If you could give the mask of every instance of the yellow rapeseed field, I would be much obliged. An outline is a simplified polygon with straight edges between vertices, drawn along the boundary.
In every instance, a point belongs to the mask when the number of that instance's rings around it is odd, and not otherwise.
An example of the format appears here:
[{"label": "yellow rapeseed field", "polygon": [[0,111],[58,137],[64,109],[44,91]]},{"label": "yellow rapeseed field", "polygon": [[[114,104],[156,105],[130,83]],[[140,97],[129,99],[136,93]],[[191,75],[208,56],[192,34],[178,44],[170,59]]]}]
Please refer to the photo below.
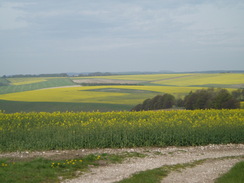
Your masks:
[{"label": "yellow rapeseed field", "polygon": [[191,75],[193,74],[144,74],[146,75],[142,74],[144,75],[121,75],[105,76],[101,76],[85,77],[81,77],[77,79],[94,78],[98,78],[113,79],[126,80],[130,80],[147,81],[152,81],[156,80],[167,79],[172,78],[186,76]]},{"label": "yellow rapeseed field", "polygon": [[22,85],[36,83],[40,82],[47,81],[47,78],[42,78],[36,77],[38,78],[31,77],[33,78],[8,78],[8,79],[11,83],[11,85]]},{"label": "yellow rapeseed field", "polygon": [[244,110],[238,109],[232,110],[199,110],[189,111],[185,110],[171,111],[159,111],[123,112],[108,112],[104,113],[98,112],[81,112],[77,113],[71,112],[60,112],[48,113],[44,112],[38,113],[16,113],[10,114],[0,113],[0,150],[17,150],[30,149],[34,150],[43,149],[58,149],[81,148],[115,147],[148,146],[189,145],[199,145],[229,143],[244,143]]},{"label": "yellow rapeseed field", "polygon": [[160,84],[164,84],[180,86],[202,85],[216,84],[221,85],[221,84],[232,85],[244,84],[244,74],[237,74],[228,73],[224,74],[197,74],[187,75],[187,77],[180,77],[173,79],[154,82]]},{"label": "yellow rapeseed field", "polygon": [[138,75],[125,75],[105,76],[100,76],[86,77],[74,78],[77,79],[98,78],[110,79],[129,80],[135,80],[155,83],[160,84],[172,85],[179,86],[201,85],[214,84],[229,84],[227,85],[236,84],[244,84],[244,74],[234,73],[217,73],[213,74],[197,73],[189,73],[185,74],[158,74]]},{"label": "yellow rapeseed field", "polygon": [[[146,85],[118,85],[96,86],[87,86],[67,88],[52,88],[51,84],[46,86],[51,88],[50,89],[36,90],[21,92],[22,90],[13,88],[8,94],[4,93],[0,95],[0,100],[31,102],[64,102],[87,103],[94,103],[117,104],[135,105],[141,103],[148,98],[152,98],[159,94],[168,93],[173,95],[177,98],[182,98],[191,91],[193,91],[215,85],[222,87],[227,86],[230,91],[242,86],[244,83],[244,74],[238,74],[228,73],[220,74],[203,74],[189,73],[187,74],[166,74],[132,75],[99,76],[89,77],[79,77],[69,78],[75,80],[91,78],[99,78],[125,80],[137,80],[142,82]],[[8,78],[12,85],[22,85],[40,82],[49,80],[54,78]],[[112,89],[119,89],[116,91],[98,91],[105,88]],[[141,90],[152,91],[147,93],[143,92],[136,92],[136,90]],[[118,91],[121,90],[135,90],[133,92]],[[29,88],[25,89],[29,90]],[[159,86],[164,85],[166,86]]]},{"label": "yellow rapeseed field", "polygon": [[98,103],[121,104],[137,104],[141,102],[147,98],[157,95],[157,93],[146,94],[140,93],[107,92],[93,91],[89,90],[95,90],[107,88],[121,89],[140,90],[144,90],[156,92],[161,93],[170,93],[176,96],[176,97],[185,95],[191,91],[194,91],[202,88],[194,87],[182,87],[160,86],[137,86],[125,85],[123,86],[91,86],[79,87],[61,88],[57,88],[38,90],[29,91],[14,93],[0,95],[0,99],[5,100],[17,101],[40,102],[75,102],[80,103],[78,102],[89,103]]}]

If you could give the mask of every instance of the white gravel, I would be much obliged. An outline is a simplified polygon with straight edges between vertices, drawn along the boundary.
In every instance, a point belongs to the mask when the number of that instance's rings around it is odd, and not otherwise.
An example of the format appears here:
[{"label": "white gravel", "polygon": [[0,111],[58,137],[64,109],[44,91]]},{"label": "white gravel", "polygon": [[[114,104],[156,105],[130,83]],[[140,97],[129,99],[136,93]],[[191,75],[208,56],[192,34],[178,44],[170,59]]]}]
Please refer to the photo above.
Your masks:
[{"label": "white gravel", "polygon": [[197,166],[193,168],[187,168],[179,172],[179,171],[172,172],[169,176],[162,180],[162,183],[210,183],[214,183],[214,180],[220,176],[222,174],[228,171],[233,165],[239,161],[241,160],[239,159],[226,159],[222,160],[208,160],[207,162]]},{"label": "white gravel", "polygon": [[[102,166],[97,168],[92,167],[88,173],[85,173],[76,179],[68,180],[63,181],[63,183],[110,183],[118,181],[128,177],[137,172],[143,171],[160,167],[165,165],[169,165],[180,164],[205,159],[210,159],[233,156],[244,156],[244,144],[240,144],[236,145],[231,144],[229,145],[214,145],[194,147],[180,147],[158,148],[148,148],[128,149],[128,151],[134,151],[148,154],[148,156],[144,158],[133,158],[124,162],[120,164],[114,164],[106,166]],[[182,174],[178,174],[175,177],[175,174],[171,174],[165,181],[172,182],[210,182],[220,175],[219,174],[227,171],[232,165],[241,160],[240,159],[215,160],[207,161],[209,162],[197,166],[190,169],[186,169]],[[222,167],[221,170],[217,170],[218,167]],[[170,177],[176,178],[179,178],[174,180]]]}]

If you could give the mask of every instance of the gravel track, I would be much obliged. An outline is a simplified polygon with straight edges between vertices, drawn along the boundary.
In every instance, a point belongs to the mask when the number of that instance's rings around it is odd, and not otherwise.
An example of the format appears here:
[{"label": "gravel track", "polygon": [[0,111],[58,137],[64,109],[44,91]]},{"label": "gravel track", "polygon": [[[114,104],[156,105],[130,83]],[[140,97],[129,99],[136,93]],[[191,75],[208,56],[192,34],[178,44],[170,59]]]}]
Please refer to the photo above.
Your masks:
[{"label": "gravel track", "polygon": [[[171,172],[168,177],[163,180],[162,183],[185,182],[211,183],[221,174],[229,170],[235,163],[244,159],[244,144],[230,144],[226,145],[214,145],[190,147],[174,147],[158,148],[154,147],[142,148],[131,148],[109,149],[110,148],[102,149],[89,149],[53,151],[29,152],[28,151],[22,152],[1,153],[0,158],[8,157],[14,159],[20,159],[42,157],[50,159],[69,159],[81,157],[88,154],[97,153],[102,153],[119,154],[125,152],[136,152],[148,155],[143,158],[130,158],[119,164],[112,164],[96,167],[90,167],[89,171],[74,179],[68,180],[63,180],[63,183],[110,183],[122,180],[129,177],[133,174],[138,172],[161,167],[165,165],[172,165],[193,162],[197,160],[207,160],[203,163],[192,168],[187,168],[180,171],[182,172]],[[227,157],[233,157],[231,158],[225,158]]]},{"label": "gravel track", "polygon": [[[195,147],[180,147],[158,148],[132,149],[128,149],[128,151],[133,151],[147,154],[148,156],[144,158],[132,158],[120,164],[114,164],[106,166],[95,168],[91,168],[89,172],[84,174],[79,177],[75,179],[63,181],[63,183],[110,183],[122,180],[122,179],[130,177],[133,174],[138,172],[156,168],[166,165],[172,165],[185,163],[192,162],[198,160],[209,159],[211,160],[199,166],[194,167],[190,169],[186,169],[182,174],[177,174],[177,176],[174,174],[169,175],[168,179],[165,179],[166,182],[171,182],[175,181],[170,177],[178,177],[175,182],[210,182],[219,176],[219,174],[226,172],[232,166],[237,162],[243,160],[244,152],[244,145],[240,144],[236,145],[231,144],[229,145],[214,145]],[[216,160],[216,158],[232,157],[233,156],[237,156],[233,159],[221,160],[223,159]]]},{"label": "gravel track", "polygon": [[161,181],[161,183],[210,183],[214,183],[214,180],[220,176],[222,174],[228,171],[231,167],[235,165],[235,163],[239,162],[241,160],[238,158],[236,159],[223,159],[221,160],[217,159],[213,160],[211,159],[204,163],[193,168],[187,168],[183,170],[170,173],[166,178]]}]

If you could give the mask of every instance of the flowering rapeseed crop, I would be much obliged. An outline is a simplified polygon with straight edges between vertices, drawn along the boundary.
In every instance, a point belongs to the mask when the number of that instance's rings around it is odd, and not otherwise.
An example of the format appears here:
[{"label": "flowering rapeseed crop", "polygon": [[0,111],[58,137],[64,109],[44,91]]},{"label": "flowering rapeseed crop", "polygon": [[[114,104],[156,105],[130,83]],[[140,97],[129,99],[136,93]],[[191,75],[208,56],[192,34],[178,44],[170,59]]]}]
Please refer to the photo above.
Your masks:
[{"label": "flowering rapeseed crop", "polygon": [[31,77],[29,78],[8,78],[8,79],[11,83],[11,85],[22,85],[35,83],[42,82],[47,80],[47,78],[33,78],[35,77],[31,78]]},{"label": "flowering rapeseed crop", "polygon": [[[146,98],[155,97],[155,92],[162,93],[170,93],[179,96],[183,96],[191,91],[194,91],[198,89],[203,89],[198,87],[184,87],[162,86],[129,86],[125,85],[123,86],[94,86],[78,87],[62,88],[58,88],[38,90],[27,91],[14,93],[11,93],[0,95],[0,100],[20,101],[31,102],[64,102],[87,103],[95,103],[118,104],[122,104],[135,105],[142,102]],[[117,92],[100,92],[99,90],[105,89],[107,88],[111,89],[124,90],[133,90],[136,91],[131,93]],[[149,93],[141,93],[138,96],[138,90],[140,91],[142,90],[149,91]]]},{"label": "flowering rapeseed crop", "polygon": [[109,147],[156,146],[183,145],[203,145],[211,143],[219,144],[220,143],[244,143],[244,110],[238,109],[234,110],[202,110],[188,111],[184,110],[174,111],[153,111],[131,112],[108,112],[104,113],[98,112],[81,112],[77,113],[71,112],[60,112],[48,113],[44,112],[38,113],[18,113],[10,114],[0,113],[0,151],[23,150],[28,149],[32,150],[49,149],[98,148]]}]

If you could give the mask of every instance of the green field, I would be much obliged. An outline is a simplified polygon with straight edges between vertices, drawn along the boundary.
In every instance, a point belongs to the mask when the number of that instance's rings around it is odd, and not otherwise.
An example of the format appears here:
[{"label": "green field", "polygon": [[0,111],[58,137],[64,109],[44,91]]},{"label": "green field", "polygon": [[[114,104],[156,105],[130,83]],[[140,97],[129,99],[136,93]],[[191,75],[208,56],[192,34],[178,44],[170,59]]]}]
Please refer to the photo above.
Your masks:
[{"label": "green field", "polygon": [[53,112],[58,111],[63,112],[68,111],[72,111],[76,112],[83,111],[87,112],[92,111],[101,111],[99,112],[114,111],[129,110],[134,106],[132,105],[114,104],[94,103],[80,103],[60,102],[30,102],[14,101],[10,101],[0,100],[0,105],[4,111],[8,113],[23,112]]},{"label": "green field", "polygon": [[21,92],[26,91],[36,90],[45,88],[56,87],[67,86],[74,85],[74,83],[68,78],[45,78],[47,79],[42,78],[36,79],[38,78],[17,78],[11,79],[13,78],[7,80],[11,83],[9,83],[8,86],[0,86],[0,94],[13,93]]},{"label": "green field", "polygon": [[244,182],[244,173],[243,175],[244,169],[244,161],[240,161],[240,162],[233,166],[230,171],[226,173],[220,177],[216,180],[216,183],[240,183]]},{"label": "green field", "polygon": [[[239,88],[243,88],[244,84],[244,74],[234,74],[230,73],[220,74],[197,74],[192,73],[188,74],[162,74],[140,75],[119,75],[111,76],[56,78],[51,77],[47,78],[1,78],[0,82],[4,84],[0,88],[0,110],[3,110],[7,112],[32,111],[49,111],[51,112],[56,110],[61,111],[94,111],[98,110],[102,111],[121,110],[127,110],[133,106],[143,102],[146,98],[152,98],[157,95],[167,93],[173,94],[177,98],[182,98],[191,91],[211,87],[217,87],[226,88],[231,91]],[[78,85],[75,81],[84,82],[96,86],[76,86]],[[101,83],[96,83],[98,81]]]}]

